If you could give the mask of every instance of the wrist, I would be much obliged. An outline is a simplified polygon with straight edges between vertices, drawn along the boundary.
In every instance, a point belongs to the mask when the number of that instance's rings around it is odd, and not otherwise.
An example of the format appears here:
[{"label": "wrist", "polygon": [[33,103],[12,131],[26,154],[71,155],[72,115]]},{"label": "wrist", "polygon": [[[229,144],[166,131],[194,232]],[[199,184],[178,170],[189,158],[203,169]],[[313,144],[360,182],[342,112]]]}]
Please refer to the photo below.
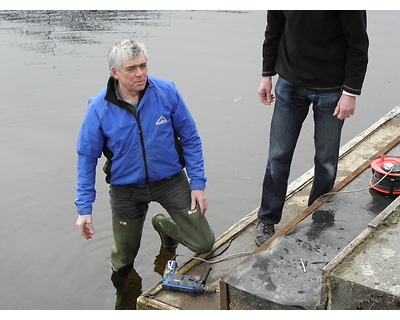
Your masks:
[{"label": "wrist", "polygon": [[342,91],[342,95],[344,95],[356,98],[358,95],[350,93],[344,90]]}]

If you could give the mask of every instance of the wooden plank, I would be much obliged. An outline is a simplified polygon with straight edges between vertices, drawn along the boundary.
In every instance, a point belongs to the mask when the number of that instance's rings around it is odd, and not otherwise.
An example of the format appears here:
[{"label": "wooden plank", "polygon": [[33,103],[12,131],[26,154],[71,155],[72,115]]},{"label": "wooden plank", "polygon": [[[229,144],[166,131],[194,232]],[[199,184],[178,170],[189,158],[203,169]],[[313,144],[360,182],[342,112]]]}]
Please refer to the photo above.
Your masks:
[{"label": "wooden plank", "polygon": [[229,296],[228,287],[226,283],[221,280],[220,281],[220,309],[223,310],[229,310]]}]

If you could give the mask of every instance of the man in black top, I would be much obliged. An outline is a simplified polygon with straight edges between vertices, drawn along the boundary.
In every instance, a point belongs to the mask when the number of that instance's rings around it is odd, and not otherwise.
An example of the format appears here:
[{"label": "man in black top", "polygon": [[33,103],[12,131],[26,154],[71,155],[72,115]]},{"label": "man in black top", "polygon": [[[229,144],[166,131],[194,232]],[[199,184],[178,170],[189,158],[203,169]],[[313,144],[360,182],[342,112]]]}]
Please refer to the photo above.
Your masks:
[{"label": "man in black top", "polygon": [[[267,11],[267,24],[263,46],[263,60],[262,81],[258,92],[261,102],[268,105],[275,101],[275,105],[271,124],[269,154],[263,185],[261,205],[258,214],[256,242],[259,247],[274,234],[274,225],[280,222],[286,195],[288,179],[293,155],[302,125],[312,104],[315,124],[314,141],[316,151],[314,159],[315,169],[314,180],[308,203],[309,206],[318,198],[333,187],[336,178],[341,132],[345,120],[355,113],[356,95],[360,95],[367,67],[369,42],[366,27],[366,11],[309,11]],[[275,97],[272,93],[272,78],[275,74],[279,75],[275,89]]]}]

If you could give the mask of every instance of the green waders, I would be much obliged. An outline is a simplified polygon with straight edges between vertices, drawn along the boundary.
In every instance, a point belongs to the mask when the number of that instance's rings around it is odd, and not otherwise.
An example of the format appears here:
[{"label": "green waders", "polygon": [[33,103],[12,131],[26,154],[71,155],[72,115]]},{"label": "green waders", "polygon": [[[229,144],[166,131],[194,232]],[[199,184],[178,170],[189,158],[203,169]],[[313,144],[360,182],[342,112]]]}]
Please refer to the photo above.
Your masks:
[{"label": "green waders", "polygon": [[115,309],[121,309],[125,303],[125,295],[124,284],[127,277],[132,270],[134,261],[140,247],[143,226],[146,216],[145,214],[142,218],[135,220],[131,220],[125,221],[112,217],[112,224],[114,240],[111,253],[112,271],[113,271],[111,279],[117,291],[117,297],[115,305]]},{"label": "green waders", "polygon": [[[198,206],[196,211],[192,213],[188,209],[182,210],[167,210],[172,218],[167,218],[162,215],[157,215],[153,225],[159,233],[162,239],[169,239],[172,244],[178,242],[185,246],[197,254],[210,251],[215,241],[215,236],[204,215],[202,217]],[[127,277],[133,267],[133,264],[139,249],[142,235],[143,226],[146,215],[141,218],[136,220],[122,220],[112,217],[114,240],[111,257],[113,272],[111,279],[117,291],[117,297],[115,309],[120,309],[124,306],[126,297],[125,296],[124,284]],[[177,247],[173,245],[173,250]]]},{"label": "green waders", "polygon": [[163,233],[180,243],[194,252],[198,254],[210,251],[215,241],[215,237],[213,232],[209,225],[205,216],[201,216],[199,206],[197,206],[195,212],[191,213],[190,209],[182,210],[167,210],[171,217],[172,218],[167,218],[161,215],[157,216],[156,225],[157,230],[159,233]]}]

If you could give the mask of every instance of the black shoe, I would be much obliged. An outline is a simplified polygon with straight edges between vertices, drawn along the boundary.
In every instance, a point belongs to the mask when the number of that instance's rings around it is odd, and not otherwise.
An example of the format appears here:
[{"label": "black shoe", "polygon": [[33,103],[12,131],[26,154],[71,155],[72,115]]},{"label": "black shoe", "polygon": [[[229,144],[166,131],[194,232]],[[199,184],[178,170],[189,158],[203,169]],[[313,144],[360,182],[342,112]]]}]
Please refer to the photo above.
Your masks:
[{"label": "black shoe", "polygon": [[257,223],[256,232],[256,237],[255,241],[258,247],[259,245],[259,247],[263,244],[273,236],[275,232],[273,224],[265,224],[260,221]]}]

